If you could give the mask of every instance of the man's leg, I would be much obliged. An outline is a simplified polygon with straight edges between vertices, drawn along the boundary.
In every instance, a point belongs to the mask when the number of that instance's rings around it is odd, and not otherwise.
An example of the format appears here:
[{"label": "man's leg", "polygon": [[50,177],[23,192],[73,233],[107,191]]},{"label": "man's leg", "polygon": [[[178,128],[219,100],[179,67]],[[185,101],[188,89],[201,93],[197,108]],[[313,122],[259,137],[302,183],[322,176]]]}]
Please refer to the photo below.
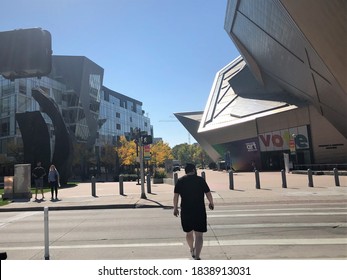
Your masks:
[{"label": "man's leg", "polygon": [[40,179],[40,186],[41,190],[42,200],[44,197],[43,184],[43,179]]},{"label": "man's leg", "polygon": [[203,232],[200,232],[194,231],[195,237],[195,259],[200,259],[200,255],[203,245]]},{"label": "man's leg", "polygon": [[191,252],[193,252],[194,248],[194,231],[189,231],[191,232],[187,232],[186,235],[186,240],[190,249]]}]

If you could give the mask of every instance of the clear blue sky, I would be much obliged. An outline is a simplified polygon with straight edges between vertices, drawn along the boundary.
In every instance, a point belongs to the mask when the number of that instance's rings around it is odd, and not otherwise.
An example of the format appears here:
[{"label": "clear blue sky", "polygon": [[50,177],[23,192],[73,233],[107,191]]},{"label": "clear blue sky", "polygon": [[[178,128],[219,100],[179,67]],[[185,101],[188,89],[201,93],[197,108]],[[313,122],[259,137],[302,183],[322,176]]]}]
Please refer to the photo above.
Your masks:
[{"label": "clear blue sky", "polygon": [[[188,142],[188,133],[180,123],[173,117],[173,113],[204,110],[215,75],[221,68],[236,58],[239,54],[224,28],[224,23],[227,0],[61,0],[13,0],[1,2],[0,32],[21,28],[40,27],[49,31],[52,36],[53,55],[75,55],[86,56],[104,69],[104,86],[142,102],[143,108],[150,118],[154,129],[154,137],[160,137],[172,147],[178,144]],[[195,143],[194,139],[190,136],[190,142]]]}]

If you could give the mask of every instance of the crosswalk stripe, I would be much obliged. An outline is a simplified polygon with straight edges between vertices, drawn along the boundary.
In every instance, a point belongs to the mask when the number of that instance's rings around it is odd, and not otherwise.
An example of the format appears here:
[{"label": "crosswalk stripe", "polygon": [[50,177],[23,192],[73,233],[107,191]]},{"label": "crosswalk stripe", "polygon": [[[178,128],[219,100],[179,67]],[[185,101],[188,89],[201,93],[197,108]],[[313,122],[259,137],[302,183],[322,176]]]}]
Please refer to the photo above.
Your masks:
[{"label": "crosswalk stripe", "polygon": [[326,216],[335,215],[333,216],[342,215],[347,215],[347,212],[298,212],[296,213],[259,213],[253,214],[249,213],[245,214],[219,214],[221,215],[207,214],[208,218],[217,218],[236,217],[252,217],[271,216]]},{"label": "crosswalk stripe", "polygon": [[[315,239],[255,239],[233,240],[210,240],[204,241],[204,246],[210,247],[227,246],[253,246],[280,245],[347,245],[347,238],[319,238]],[[108,248],[113,248],[156,247],[179,246],[185,246],[183,242],[169,242],[165,243],[155,243],[113,244],[78,245],[60,246],[50,246],[50,249],[54,250],[71,249],[85,249]],[[42,250],[45,248],[42,246],[29,246],[27,247],[2,247],[3,252],[4,251],[31,250]]]},{"label": "crosswalk stripe", "polygon": [[347,207],[343,207],[323,208],[314,208],[310,207],[312,208],[267,208],[247,209],[242,209],[222,210],[214,210],[214,213],[219,213],[219,212],[223,213],[242,212],[252,212],[271,211],[305,211],[318,211],[325,210],[323,211],[338,210],[347,210]]},{"label": "crosswalk stripe", "polygon": [[[91,244],[83,245],[72,245],[64,246],[66,245],[59,246],[55,246],[53,245],[48,248],[53,249],[82,249],[103,248],[121,248],[142,247],[156,247],[177,246],[184,246],[183,242],[168,242],[166,243],[139,243],[117,244],[101,244],[89,245]],[[10,247],[6,248],[2,247],[2,250],[7,250],[11,251],[16,250],[41,250],[45,248],[42,246],[29,246],[27,247]]]},{"label": "crosswalk stripe", "polygon": [[320,238],[318,239],[267,239],[245,240],[230,240],[208,241],[204,242],[204,246],[245,246],[268,245],[347,245],[347,238]]},{"label": "crosswalk stripe", "polygon": [[240,224],[220,225],[211,225],[210,223],[210,227],[214,229],[238,229],[257,228],[287,228],[291,227],[295,228],[300,227],[331,227],[342,228],[347,227],[347,223],[340,223],[336,222],[338,223],[274,223],[254,224]]}]

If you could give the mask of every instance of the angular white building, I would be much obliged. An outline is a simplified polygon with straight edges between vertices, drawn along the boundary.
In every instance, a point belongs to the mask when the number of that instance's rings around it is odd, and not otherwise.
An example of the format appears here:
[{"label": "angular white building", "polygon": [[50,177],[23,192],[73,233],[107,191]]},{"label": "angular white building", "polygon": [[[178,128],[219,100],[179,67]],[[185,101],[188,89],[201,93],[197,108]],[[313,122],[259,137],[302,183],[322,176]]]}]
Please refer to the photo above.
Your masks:
[{"label": "angular white building", "polygon": [[247,171],[252,170],[254,165],[260,170],[278,170],[284,167],[284,154],[288,154],[295,169],[313,168],[328,169],[335,167],[347,169],[347,85],[346,81],[347,65],[345,51],[347,47],[347,18],[346,1],[311,1],[261,0],[257,1],[239,0],[229,0],[225,20],[225,29],[235,44],[242,56],[236,59],[218,72],[212,86],[204,112],[188,113],[177,113],[176,116],[214,160],[224,160],[235,169]]}]

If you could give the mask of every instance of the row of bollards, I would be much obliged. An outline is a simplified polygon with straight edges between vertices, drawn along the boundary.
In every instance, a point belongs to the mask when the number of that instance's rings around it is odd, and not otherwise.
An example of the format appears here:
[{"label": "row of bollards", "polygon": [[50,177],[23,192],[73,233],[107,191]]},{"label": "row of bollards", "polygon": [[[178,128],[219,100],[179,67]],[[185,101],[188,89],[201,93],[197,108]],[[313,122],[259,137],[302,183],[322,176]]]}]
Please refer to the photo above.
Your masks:
[{"label": "row of bollards", "polygon": [[[307,169],[308,183],[308,187],[314,187],[313,177],[313,173],[311,169]],[[229,188],[230,190],[234,190],[234,173],[233,171],[229,171]],[[255,185],[256,189],[260,189],[260,177],[259,172],[260,171],[256,170],[254,171],[255,175]],[[285,170],[281,170],[282,186],[282,188],[287,188],[287,185],[286,174]],[[334,168],[333,171],[334,172],[335,186],[340,186],[339,177],[337,168]],[[202,174],[202,177],[206,180],[205,174]]]},{"label": "row of bollards", "polygon": [[[255,178],[255,185],[256,189],[260,189],[261,188],[260,179],[260,175],[258,170],[254,170]],[[313,173],[311,169],[307,169],[308,182],[308,186],[310,187],[314,187],[313,177]],[[123,175],[119,175],[119,193],[120,195],[124,195],[124,180]],[[229,171],[229,188],[230,190],[234,190],[234,173],[231,169],[231,171]],[[286,174],[285,170],[281,170],[282,188],[287,188],[287,185]],[[96,180],[94,176],[93,176],[91,181],[92,191],[91,189],[92,195],[92,196],[96,197]],[[340,186],[338,170],[339,169],[335,168],[333,170],[334,174],[335,186]],[[147,175],[146,180],[147,178],[147,192],[151,194],[151,184],[150,175]],[[177,182],[178,178],[178,174],[174,172],[174,186]],[[206,180],[206,173],[202,170],[201,176]]]},{"label": "row of bollards", "polygon": [[[120,175],[119,178],[119,194],[124,196],[124,179],[123,175]],[[146,176],[147,188],[147,193],[151,193],[151,176],[149,175]]]},{"label": "row of bollards", "polygon": [[[125,176],[121,175],[119,177],[119,194],[124,196],[124,177]],[[96,197],[96,180],[94,176],[91,179],[91,195],[95,197]],[[150,193],[151,193],[151,182],[150,175],[147,175],[147,192]]]}]

